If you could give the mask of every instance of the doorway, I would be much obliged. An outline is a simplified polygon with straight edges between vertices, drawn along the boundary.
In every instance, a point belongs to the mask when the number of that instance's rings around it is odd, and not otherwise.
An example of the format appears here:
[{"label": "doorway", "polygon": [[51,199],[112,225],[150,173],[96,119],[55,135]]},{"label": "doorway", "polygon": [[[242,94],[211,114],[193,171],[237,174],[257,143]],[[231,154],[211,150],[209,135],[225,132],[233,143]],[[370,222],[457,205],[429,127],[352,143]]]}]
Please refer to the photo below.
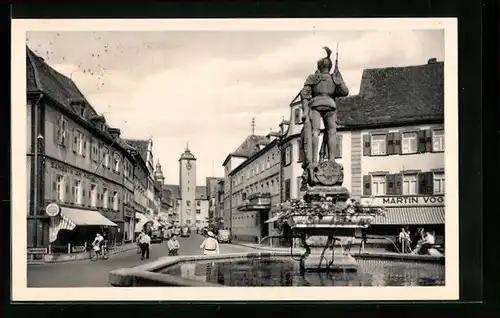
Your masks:
[{"label": "doorway", "polygon": [[[260,233],[261,239],[269,235],[269,224],[264,222],[269,218],[264,216],[267,214],[267,216],[269,212],[265,213],[262,213],[259,218],[260,222]],[[270,242],[268,241],[270,240],[266,240],[266,241],[262,243]],[[268,244],[270,243],[266,243]]]}]

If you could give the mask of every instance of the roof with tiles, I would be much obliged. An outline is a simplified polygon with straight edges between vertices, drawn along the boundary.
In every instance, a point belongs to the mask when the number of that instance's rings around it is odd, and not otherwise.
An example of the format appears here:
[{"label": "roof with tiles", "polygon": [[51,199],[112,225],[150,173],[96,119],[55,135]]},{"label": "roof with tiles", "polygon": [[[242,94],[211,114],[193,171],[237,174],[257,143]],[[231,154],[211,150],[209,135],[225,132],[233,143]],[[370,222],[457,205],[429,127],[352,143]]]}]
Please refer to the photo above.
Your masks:
[{"label": "roof with tiles", "polygon": [[130,146],[131,146],[136,150],[138,151],[139,155],[143,158],[144,162],[147,162],[147,157],[149,144],[149,140],[144,140],[128,139],[123,140]]},{"label": "roof with tiles", "polygon": [[269,143],[269,139],[265,136],[253,135],[249,135],[244,141],[235,151],[230,154],[235,155],[233,156],[249,157],[256,153],[260,150],[260,146],[264,146],[268,144]]},{"label": "roof with tiles", "polygon": [[179,185],[165,184],[162,186],[163,191],[169,191],[171,194],[171,198],[174,199],[180,199],[181,197],[180,187]]},{"label": "roof with tiles", "polygon": [[339,124],[348,126],[394,123],[399,123],[424,119],[444,119],[444,62],[433,62],[429,64],[415,66],[368,69],[363,72],[360,90],[359,94],[338,100],[339,118]]},{"label": "roof with tiles", "polygon": [[184,152],[181,155],[179,160],[196,160],[195,156],[192,153],[189,148],[186,148]]}]

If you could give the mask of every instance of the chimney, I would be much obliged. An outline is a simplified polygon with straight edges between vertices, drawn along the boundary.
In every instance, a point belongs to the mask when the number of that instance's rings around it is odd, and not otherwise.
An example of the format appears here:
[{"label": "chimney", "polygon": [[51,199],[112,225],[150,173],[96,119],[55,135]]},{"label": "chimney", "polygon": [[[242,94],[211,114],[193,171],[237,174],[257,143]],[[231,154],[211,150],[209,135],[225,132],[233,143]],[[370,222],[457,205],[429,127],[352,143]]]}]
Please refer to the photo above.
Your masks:
[{"label": "chimney", "polygon": [[435,58],[430,58],[427,63],[428,64],[435,64],[437,61],[437,59]]}]

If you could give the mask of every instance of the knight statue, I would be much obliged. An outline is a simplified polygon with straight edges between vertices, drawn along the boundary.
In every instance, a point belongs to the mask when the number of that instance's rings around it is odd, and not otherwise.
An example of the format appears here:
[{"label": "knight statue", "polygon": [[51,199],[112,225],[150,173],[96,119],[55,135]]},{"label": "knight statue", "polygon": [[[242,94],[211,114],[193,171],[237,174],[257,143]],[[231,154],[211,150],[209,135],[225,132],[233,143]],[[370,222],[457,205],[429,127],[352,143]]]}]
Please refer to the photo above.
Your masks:
[{"label": "knight statue", "polygon": [[[305,190],[308,186],[323,185],[327,186],[337,184],[340,177],[335,178],[332,174],[341,174],[343,179],[342,166],[335,162],[337,119],[337,115],[336,98],[348,96],[349,92],[347,87],[338,68],[338,51],[333,72],[332,74],[333,63],[330,56],[332,52],[328,47],[323,47],[327,54],[325,58],[320,59],[317,63],[317,69],[315,73],[308,76],[300,93],[303,113],[303,122],[304,124],[301,135],[302,148],[304,153],[302,184],[301,190]],[[321,119],[323,121],[325,129],[323,139],[323,143],[320,152],[319,145],[319,140]],[[328,174],[324,169],[330,170],[330,175],[327,179],[318,177],[318,174]],[[327,160],[323,168],[319,169],[318,165]],[[331,182],[321,182],[326,179],[331,180]],[[337,169],[335,173],[331,171]]]}]

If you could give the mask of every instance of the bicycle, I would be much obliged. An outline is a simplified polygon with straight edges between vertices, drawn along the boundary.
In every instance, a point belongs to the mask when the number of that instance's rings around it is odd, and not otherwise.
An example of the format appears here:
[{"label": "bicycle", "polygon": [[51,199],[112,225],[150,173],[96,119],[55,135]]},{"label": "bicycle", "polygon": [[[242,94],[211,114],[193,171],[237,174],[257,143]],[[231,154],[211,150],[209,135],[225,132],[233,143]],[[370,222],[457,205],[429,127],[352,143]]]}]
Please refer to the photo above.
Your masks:
[{"label": "bicycle", "polygon": [[101,249],[96,250],[94,246],[89,252],[89,256],[92,262],[96,262],[100,255],[104,260],[110,259],[109,258],[109,252],[107,246],[104,245],[102,248],[102,252],[101,253]]}]

